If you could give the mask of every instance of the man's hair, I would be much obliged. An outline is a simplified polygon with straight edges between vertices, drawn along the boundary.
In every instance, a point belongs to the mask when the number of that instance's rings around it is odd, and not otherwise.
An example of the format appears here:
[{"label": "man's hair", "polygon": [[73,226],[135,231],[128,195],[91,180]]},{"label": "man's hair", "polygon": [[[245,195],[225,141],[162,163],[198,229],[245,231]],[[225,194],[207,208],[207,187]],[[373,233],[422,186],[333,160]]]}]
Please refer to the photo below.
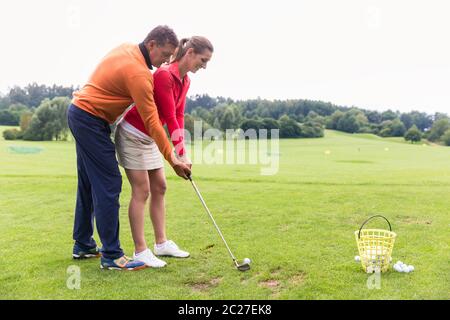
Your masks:
[{"label": "man's hair", "polygon": [[152,30],[150,32],[147,36],[144,41],[144,44],[148,44],[150,41],[154,40],[158,46],[164,46],[167,42],[175,47],[177,47],[179,43],[178,39],[175,33],[171,28],[166,25],[161,25],[156,27]]}]

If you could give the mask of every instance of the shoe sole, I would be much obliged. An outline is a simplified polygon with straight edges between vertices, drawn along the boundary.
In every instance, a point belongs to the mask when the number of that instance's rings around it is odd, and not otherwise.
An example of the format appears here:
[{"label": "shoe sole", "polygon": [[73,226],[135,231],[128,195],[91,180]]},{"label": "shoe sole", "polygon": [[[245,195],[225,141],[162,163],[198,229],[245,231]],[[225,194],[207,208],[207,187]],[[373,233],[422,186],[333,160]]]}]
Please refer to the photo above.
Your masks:
[{"label": "shoe sole", "polygon": [[155,253],[155,256],[160,257],[167,257],[171,258],[169,257],[178,258],[182,258],[180,259],[185,258],[189,258],[190,256],[191,255],[186,256],[182,256],[168,255],[156,255]]},{"label": "shoe sole", "polygon": [[162,266],[154,266],[146,264],[147,267],[150,268],[154,268],[158,269],[163,268],[167,266],[167,264],[166,264]]},{"label": "shoe sole", "polygon": [[78,260],[93,258],[101,257],[101,253],[97,254],[90,254],[80,255],[74,254],[72,255],[73,259]]},{"label": "shoe sole", "polygon": [[104,270],[110,270],[127,271],[136,271],[140,270],[148,268],[147,267],[146,265],[138,267],[132,268],[127,268],[109,267],[105,267],[102,265],[100,265],[100,268]]}]

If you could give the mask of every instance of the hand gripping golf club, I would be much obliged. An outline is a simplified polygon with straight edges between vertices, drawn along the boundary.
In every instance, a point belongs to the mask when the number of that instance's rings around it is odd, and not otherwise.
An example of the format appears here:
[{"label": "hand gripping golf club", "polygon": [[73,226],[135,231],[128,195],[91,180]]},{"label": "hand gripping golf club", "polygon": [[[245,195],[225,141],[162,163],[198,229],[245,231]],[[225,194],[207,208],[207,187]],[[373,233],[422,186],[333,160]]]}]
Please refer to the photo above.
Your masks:
[{"label": "hand gripping golf club", "polygon": [[237,269],[241,271],[246,271],[250,269],[250,264],[249,266],[248,258],[246,258],[244,262],[240,264],[237,261],[237,260],[231,251],[227,243],[220,230],[213,217],[208,208],[199,191],[191,176],[187,176],[197,194],[205,209],[212,221],[215,227],[223,241]]}]

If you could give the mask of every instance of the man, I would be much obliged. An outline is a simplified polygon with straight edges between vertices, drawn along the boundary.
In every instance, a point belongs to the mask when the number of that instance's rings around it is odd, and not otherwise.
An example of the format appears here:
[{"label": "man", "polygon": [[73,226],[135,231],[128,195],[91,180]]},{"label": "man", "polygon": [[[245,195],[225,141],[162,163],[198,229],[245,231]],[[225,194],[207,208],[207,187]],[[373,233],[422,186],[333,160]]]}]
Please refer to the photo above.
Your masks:
[{"label": "man", "polygon": [[173,168],[177,175],[186,179],[190,174],[189,167],[176,158],[158,116],[158,112],[153,97],[153,76],[149,70],[168,61],[178,45],[178,40],[173,30],[166,26],[158,26],[149,33],[144,42],[138,45],[124,44],[114,49],[106,55],[94,71],[86,85],[76,92],[68,111],[68,121],[69,127],[76,141],[78,185],[73,236],[74,240],[73,257],[77,259],[101,256],[93,235],[93,219],[95,214],[97,228],[102,244],[101,268],[125,270],[138,270],[146,267],[144,263],[133,260],[125,256],[120,246],[119,235],[119,197],[121,190],[122,180],[115,154],[115,146],[111,140],[109,127],[132,103],[136,103],[140,115],[150,136],[154,139],[160,151]]}]

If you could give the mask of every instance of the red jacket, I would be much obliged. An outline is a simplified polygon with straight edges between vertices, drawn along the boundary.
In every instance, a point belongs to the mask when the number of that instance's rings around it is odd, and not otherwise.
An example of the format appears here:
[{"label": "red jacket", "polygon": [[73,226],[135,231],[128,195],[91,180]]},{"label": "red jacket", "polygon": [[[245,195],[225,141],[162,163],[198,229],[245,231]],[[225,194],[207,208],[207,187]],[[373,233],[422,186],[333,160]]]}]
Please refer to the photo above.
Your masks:
[{"label": "red jacket", "polygon": [[[178,62],[170,64],[161,66],[153,75],[154,81],[154,97],[158,111],[159,117],[163,125],[166,124],[173,144],[178,155],[182,156],[185,152],[184,141],[184,113],[186,97],[190,84],[190,80],[187,75],[181,80],[178,67]],[[143,122],[135,105],[125,114],[124,119],[135,128],[148,135],[148,131],[146,130]]]}]

